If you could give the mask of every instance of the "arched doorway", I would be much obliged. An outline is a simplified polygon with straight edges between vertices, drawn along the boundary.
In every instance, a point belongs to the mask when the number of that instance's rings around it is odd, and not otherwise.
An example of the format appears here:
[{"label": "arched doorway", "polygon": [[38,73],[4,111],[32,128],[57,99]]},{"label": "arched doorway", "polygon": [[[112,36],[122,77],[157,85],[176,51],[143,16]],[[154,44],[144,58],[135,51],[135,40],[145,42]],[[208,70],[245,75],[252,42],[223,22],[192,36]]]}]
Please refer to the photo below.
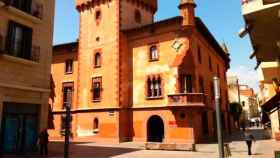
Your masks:
[{"label": "arched doorway", "polygon": [[151,117],[150,117],[147,123],[147,141],[150,142],[162,142],[164,137],[164,123],[160,116],[155,115]]}]

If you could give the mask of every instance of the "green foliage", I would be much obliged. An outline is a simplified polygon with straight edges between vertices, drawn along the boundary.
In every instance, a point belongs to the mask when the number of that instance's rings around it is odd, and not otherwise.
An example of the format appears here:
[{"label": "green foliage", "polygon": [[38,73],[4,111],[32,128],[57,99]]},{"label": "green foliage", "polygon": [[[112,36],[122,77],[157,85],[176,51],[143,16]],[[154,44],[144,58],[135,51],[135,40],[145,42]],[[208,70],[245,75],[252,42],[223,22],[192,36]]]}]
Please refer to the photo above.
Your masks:
[{"label": "green foliage", "polygon": [[230,112],[233,117],[234,121],[238,121],[241,115],[243,110],[242,105],[237,102],[232,102],[234,103],[230,103]]}]

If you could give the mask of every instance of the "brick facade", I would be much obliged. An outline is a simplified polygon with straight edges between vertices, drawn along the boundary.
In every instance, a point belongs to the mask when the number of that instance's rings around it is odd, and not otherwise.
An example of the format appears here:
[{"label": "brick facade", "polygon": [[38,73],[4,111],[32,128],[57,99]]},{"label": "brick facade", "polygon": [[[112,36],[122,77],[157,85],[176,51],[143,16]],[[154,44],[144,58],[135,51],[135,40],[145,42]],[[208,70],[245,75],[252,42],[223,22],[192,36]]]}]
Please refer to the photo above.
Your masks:
[{"label": "brick facade", "polygon": [[[66,48],[77,45],[77,43],[71,44],[62,49],[56,49],[64,46],[54,46],[54,61],[62,61],[58,63],[54,62],[52,72],[56,84],[61,84],[64,77],[60,72],[63,66],[56,66],[63,63],[67,58],[73,55],[77,55],[76,68],[78,72],[71,77],[77,87],[74,91],[76,97],[74,98],[72,130],[74,138],[78,140],[119,142],[126,141],[146,141],[153,136],[154,129],[148,129],[153,121],[151,116],[159,116],[163,123],[162,142],[198,143],[213,138],[215,131],[213,120],[214,110],[214,99],[211,95],[211,85],[214,75],[218,75],[221,79],[222,109],[225,118],[224,124],[227,132],[229,128],[229,121],[227,102],[227,83],[225,74],[229,66],[229,58],[199,18],[194,18],[194,4],[182,3],[180,6],[182,15],[155,23],[153,17],[157,7],[157,1],[131,0],[118,0],[92,1],[78,0],[76,4],[80,15],[80,34],[76,52],[71,52]],[[97,102],[92,101],[92,78],[102,76],[101,100]],[[98,68],[94,68],[92,60],[96,50],[102,50],[102,65]],[[58,131],[60,124],[59,119],[60,111],[55,111],[56,128],[50,134],[55,138],[62,138]],[[150,60],[150,47],[156,45],[159,60]],[[192,76],[186,87],[190,92],[181,93],[187,78],[182,82],[182,75]],[[101,10],[102,18],[97,26],[94,17],[96,10]],[[203,122],[202,113],[207,113],[206,117],[207,134],[203,133]],[[158,78],[158,83],[152,82],[153,86],[147,86],[148,78]],[[54,110],[61,105],[61,98],[55,97]],[[199,77],[203,79],[205,92],[200,92]],[[99,124],[98,133],[94,127],[94,121],[97,117]],[[151,97],[147,95],[151,87],[155,96]],[[198,48],[200,49],[202,61],[198,62]],[[141,21],[135,19],[138,11],[141,15]],[[208,66],[209,58],[211,58],[212,70]],[[62,96],[59,87],[56,91],[58,96]],[[59,55],[65,51],[65,56]]]}]

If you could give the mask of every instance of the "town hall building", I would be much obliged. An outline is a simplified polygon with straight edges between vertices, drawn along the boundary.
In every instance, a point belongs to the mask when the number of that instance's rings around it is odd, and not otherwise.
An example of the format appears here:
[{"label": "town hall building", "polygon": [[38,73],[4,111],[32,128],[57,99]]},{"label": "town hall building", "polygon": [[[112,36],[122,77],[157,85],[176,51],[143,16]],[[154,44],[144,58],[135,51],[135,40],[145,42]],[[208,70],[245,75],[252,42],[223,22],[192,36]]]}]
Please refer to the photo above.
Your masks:
[{"label": "town hall building", "polygon": [[50,131],[51,139],[62,139],[65,131],[65,104],[71,100],[71,134],[73,139],[98,142],[123,142],[127,141],[144,142],[187,143],[194,143],[203,142],[215,137],[216,132],[213,76],[220,77],[221,94],[222,124],[225,132],[229,132],[231,128],[231,119],[229,113],[226,74],[230,60],[227,50],[222,48],[209,31],[201,19],[195,16],[195,9],[196,5],[193,0],[181,0],[179,6],[180,16],[156,22],[154,20],[154,16],[158,8],[157,0],[76,0],[76,7],[80,15],[80,24],[79,41],[54,46],[53,51],[52,73],[54,86],[54,99],[52,103],[54,118],[55,129]]}]

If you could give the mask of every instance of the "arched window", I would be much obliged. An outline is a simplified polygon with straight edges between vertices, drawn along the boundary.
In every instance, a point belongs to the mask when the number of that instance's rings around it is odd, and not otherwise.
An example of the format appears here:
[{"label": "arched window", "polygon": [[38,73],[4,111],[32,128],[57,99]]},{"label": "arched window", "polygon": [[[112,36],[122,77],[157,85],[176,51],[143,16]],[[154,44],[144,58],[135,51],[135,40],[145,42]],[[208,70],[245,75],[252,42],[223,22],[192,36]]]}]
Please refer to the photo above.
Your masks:
[{"label": "arched window", "polygon": [[101,9],[100,11],[99,9],[95,11],[95,20],[97,25],[99,25],[99,24],[101,20],[102,14],[101,13]]},{"label": "arched window", "polygon": [[150,53],[150,59],[151,61],[155,61],[158,60],[158,50],[157,46],[153,45],[154,46],[151,46],[149,51]]},{"label": "arched window", "polygon": [[101,67],[101,55],[98,51],[95,55],[94,60],[94,67],[96,68]]},{"label": "arched window", "polygon": [[94,121],[93,127],[93,131],[94,133],[98,133],[99,131],[99,122],[98,118],[95,118]]},{"label": "arched window", "polygon": [[137,23],[141,23],[142,19],[142,17],[140,12],[137,8],[135,11],[135,15],[133,16],[135,16],[135,20]]}]

